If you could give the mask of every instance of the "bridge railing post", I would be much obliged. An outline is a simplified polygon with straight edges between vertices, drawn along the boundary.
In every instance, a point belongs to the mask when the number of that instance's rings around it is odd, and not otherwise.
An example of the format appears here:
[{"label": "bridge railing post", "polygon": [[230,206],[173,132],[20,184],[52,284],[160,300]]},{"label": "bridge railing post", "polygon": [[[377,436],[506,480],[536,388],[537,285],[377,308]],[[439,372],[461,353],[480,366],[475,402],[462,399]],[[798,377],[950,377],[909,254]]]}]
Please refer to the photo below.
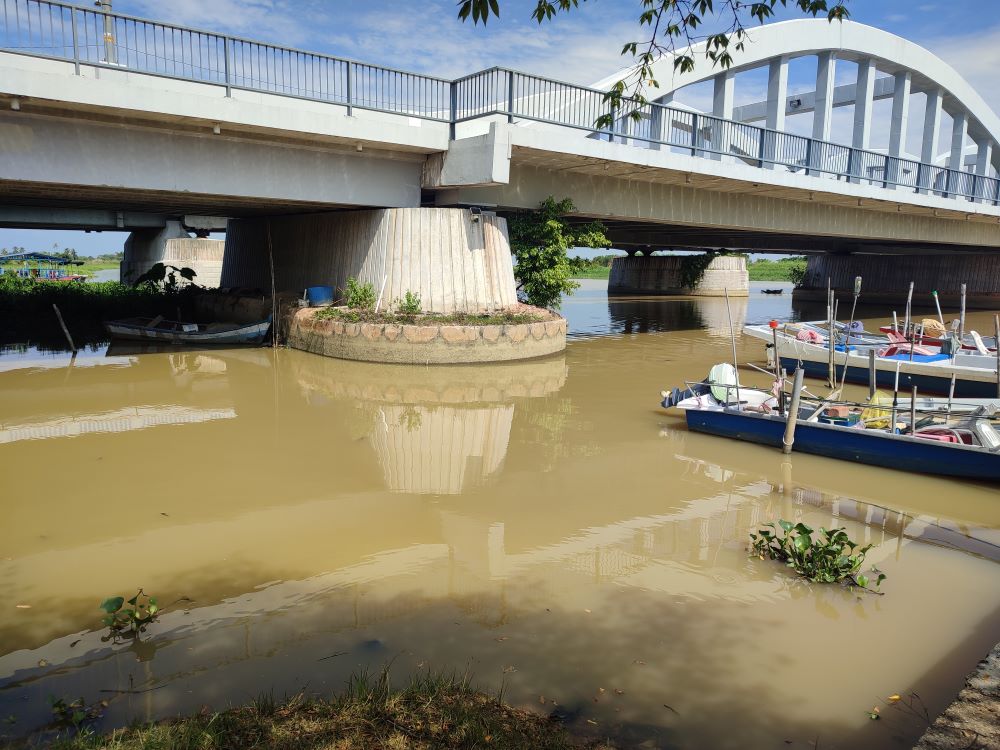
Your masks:
[{"label": "bridge railing post", "polygon": [[223,40],[224,65],[225,85],[226,97],[232,98],[232,86],[230,61],[231,45],[229,37],[224,37]]},{"label": "bridge railing post", "polygon": [[883,188],[890,188],[890,180],[891,158],[887,154],[884,158],[883,177]]},{"label": "bridge railing post", "polygon": [[699,123],[699,118],[697,113],[692,113],[691,126],[691,152],[692,156],[698,156]]},{"label": "bridge railing post", "polygon": [[455,141],[456,137],[457,100],[457,85],[455,81],[452,81],[449,86],[450,90],[450,139]]},{"label": "bridge railing post", "polygon": [[507,80],[507,122],[512,124],[514,117],[514,72],[510,70],[506,70]]},{"label": "bridge railing post", "polygon": [[80,76],[80,58],[78,41],[77,18],[77,8],[73,6],[70,10],[70,15],[72,38],[74,67],[76,76]]},{"label": "bridge railing post", "polygon": [[758,168],[765,168],[766,144],[766,140],[769,134],[767,130],[762,128],[758,128],[758,138],[759,142],[758,147]]},{"label": "bridge railing post", "polygon": [[994,206],[1000,205],[1000,178],[994,180],[994,193],[993,197],[992,202]]},{"label": "bridge railing post", "polygon": [[[346,65],[346,74],[345,91],[348,117],[353,116],[353,63],[348,61]],[[452,121],[454,118],[454,110],[452,110]],[[452,84],[452,89],[454,89],[454,84]]]},{"label": "bridge railing post", "polygon": [[812,174],[813,158],[813,139],[809,138],[806,141],[806,154],[805,158],[806,174]]}]

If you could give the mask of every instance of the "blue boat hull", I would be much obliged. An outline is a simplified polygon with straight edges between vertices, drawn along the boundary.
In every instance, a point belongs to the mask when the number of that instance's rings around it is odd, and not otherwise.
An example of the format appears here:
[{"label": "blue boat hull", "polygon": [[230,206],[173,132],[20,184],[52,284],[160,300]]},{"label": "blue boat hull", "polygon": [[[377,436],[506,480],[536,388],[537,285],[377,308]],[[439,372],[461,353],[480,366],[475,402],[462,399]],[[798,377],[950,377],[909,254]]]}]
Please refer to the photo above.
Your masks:
[{"label": "blue boat hull", "polygon": [[[951,378],[950,373],[936,376],[899,372],[899,388],[901,393],[909,393],[914,385],[921,394],[933,393],[945,395],[949,393]],[[954,397],[962,398],[994,398],[998,396],[996,383],[956,378]],[[800,366],[808,377],[826,379],[828,374],[828,363],[780,357],[780,364],[788,373],[793,371]],[[868,385],[870,372],[864,367],[848,366],[846,382]],[[881,387],[894,388],[896,370],[892,370],[876,370],[876,384]],[[838,380],[843,377],[843,365],[838,364],[835,369]]]},{"label": "blue boat hull", "polygon": [[[794,451],[914,472],[996,482],[1000,481],[1000,454],[917,438],[892,437],[884,433],[800,421],[795,428]],[[786,420],[776,416],[752,415],[730,411],[688,409],[684,411],[690,430],[781,448]]]}]

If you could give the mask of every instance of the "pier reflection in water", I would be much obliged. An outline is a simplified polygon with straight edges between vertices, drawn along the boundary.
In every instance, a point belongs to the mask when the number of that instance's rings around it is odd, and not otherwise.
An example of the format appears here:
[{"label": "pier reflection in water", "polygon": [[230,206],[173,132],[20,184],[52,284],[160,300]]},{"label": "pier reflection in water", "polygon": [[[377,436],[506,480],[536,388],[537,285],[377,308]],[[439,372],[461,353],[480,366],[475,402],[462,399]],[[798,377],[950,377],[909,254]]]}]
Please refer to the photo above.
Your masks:
[{"label": "pier reflection in water", "polygon": [[[391,663],[399,680],[420,668],[470,670],[488,690],[504,684],[508,700],[548,712],[553,700],[575,728],[660,747],[805,747],[819,735],[825,747],[910,747],[921,726],[889,709],[880,723],[865,716],[877,696],[917,691],[933,714],[947,703],[970,667],[998,638],[1000,514],[994,489],[772,451],[686,432],[682,420],[656,410],[656,392],[730,358],[729,340],[691,330],[573,341],[564,357],[501,367],[409,368],[342,362],[288,350],[114,354],[101,366],[82,356],[74,367],[39,367],[13,356],[0,376],[0,429],[17,438],[0,444],[0,486],[5,522],[0,529],[0,716],[15,715],[21,732],[48,719],[48,695],[112,699],[103,726],[248,701],[259,694],[338,691],[351,670]],[[798,583],[776,564],[746,557],[747,534],[776,517],[847,528],[854,539],[875,544],[869,559],[889,575],[884,598]],[[138,646],[102,642],[97,602],[142,587],[170,605]],[[761,349],[747,341],[738,356],[759,361]],[[746,319],[759,316],[751,296]]]}]

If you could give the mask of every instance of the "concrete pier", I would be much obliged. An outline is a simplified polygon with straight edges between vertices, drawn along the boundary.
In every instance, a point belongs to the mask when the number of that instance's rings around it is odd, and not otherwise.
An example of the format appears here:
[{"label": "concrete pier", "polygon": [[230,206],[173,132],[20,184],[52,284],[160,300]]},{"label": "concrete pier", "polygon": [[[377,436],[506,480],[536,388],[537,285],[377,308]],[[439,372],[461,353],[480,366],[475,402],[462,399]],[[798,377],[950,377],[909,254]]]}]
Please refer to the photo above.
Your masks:
[{"label": "concrete pier", "polygon": [[287,216],[269,220],[247,219],[230,221],[227,233],[222,286],[255,288],[270,292],[269,236],[273,258],[276,290],[302,293],[306,287],[325,285],[342,291],[350,277],[372,285],[382,301],[381,310],[391,309],[408,291],[419,295],[423,312],[444,313],[479,313],[507,309],[517,304],[512,258],[505,219],[488,212],[476,213],[463,209],[429,208],[398,208]]},{"label": "concrete pier", "polygon": [[794,298],[804,300],[825,299],[828,277],[838,296],[851,297],[856,276],[863,277],[862,301],[876,304],[905,304],[910,281],[914,282],[914,305],[933,306],[931,292],[936,290],[944,307],[959,307],[961,284],[967,284],[967,308],[995,310],[1000,306],[1000,253],[986,254],[951,253],[947,255],[843,255],[829,254],[810,256],[802,284],[794,290]]},{"label": "concrete pier", "polygon": [[219,287],[223,263],[224,241],[204,238],[191,238],[178,221],[168,221],[163,229],[150,229],[134,230],[126,241],[124,249],[124,257],[120,264],[120,280],[125,283],[132,283],[155,264],[160,263],[180,268],[189,267],[197,273],[193,283],[209,288]]},{"label": "concrete pier", "polygon": [[615,258],[612,263],[608,286],[608,294],[636,294],[723,297],[727,289],[729,295],[735,297],[746,297],[749,293],[749,280],[745,257],[739,256],[717,256],[711,260],[700,279],[693,286],[685,283],[685,265],[698,256],[645,256],[639,257]]}]

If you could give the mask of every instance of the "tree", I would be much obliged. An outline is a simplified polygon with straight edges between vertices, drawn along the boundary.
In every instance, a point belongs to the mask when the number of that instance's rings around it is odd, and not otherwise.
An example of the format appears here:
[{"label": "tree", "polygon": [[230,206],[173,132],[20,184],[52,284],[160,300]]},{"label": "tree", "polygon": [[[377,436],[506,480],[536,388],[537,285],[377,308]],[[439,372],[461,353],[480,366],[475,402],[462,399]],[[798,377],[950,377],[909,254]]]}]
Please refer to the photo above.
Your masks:
[{"label": "tree", "polygon": [[[617,111],[636,120],[640,119],[640,109],[648,102],[644,91],[660,87],[653,74],[653,63],[662,55],[673,55],[673,68],[682,73],[692,71],[696,63],[692,53],[693,45],[705,42],[705,56],[710,63],[724,69],[730,68],[733,60],[730,50],[742,51],[746,38],[746,27],[767,22],[779,7],[797,7],[802,13],[816,17],[823,15],[831,22],[850,18],[845,0],[634,0],[641,10],[637,24],[647,32],[645,40],[627,43],[620,54],[631,55],[635,64],[629,76],[617,82],[603,95],[608,110],[597,118],[594,126],[599,129],[612,128]],[[499,0],[458,0],[458,17],[464,21],[471,17],[475,25],[501,15]],[[553,19],[559,12],[568,12],[579,7],[580,0],[539,0],[530,16],[539,23]],[[721,25],[721,30],[703,34],[699,30],[714,17]]]},{"label": "tree", "polygon": [[605,227],[599,221],[573,228],[564,217],[575,208],[570,198],[556,202],[551,195],[543,201],[537,210],[513,215],[508,222],[511,246],[516,261],[514,273],[530,304],[540,307],[558,307],[561,295],[570,293],[580,285],[571,280],[572,268],[566,254],[570,247],[608,248],[611,244],[605,235]]}]

